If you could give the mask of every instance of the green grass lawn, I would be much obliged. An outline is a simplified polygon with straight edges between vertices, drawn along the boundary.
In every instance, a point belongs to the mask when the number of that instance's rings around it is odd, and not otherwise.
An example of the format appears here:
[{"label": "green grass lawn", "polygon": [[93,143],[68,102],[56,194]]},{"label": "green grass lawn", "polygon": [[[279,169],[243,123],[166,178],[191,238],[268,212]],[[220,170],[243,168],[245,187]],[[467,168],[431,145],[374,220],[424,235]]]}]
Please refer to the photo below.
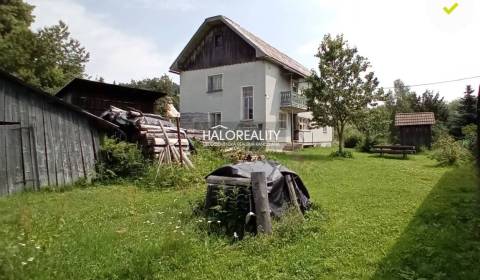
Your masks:
[{"label": "green grass lawn", "polygon": [[232,242],[230,237],[225,238],[209,235],[205,232],[206,221],[192,215],[193,204],[204,196],[205,186],[195,185],[179,190],[150,191],[130,186],[116,186],[94,187],[54,193],[26,193],[0,199],[0,278],[9,279],[421,279],[478,279],[480,274],[480,214],[477,182],[471,167],[449,168],[436,167],[434,162],[423,155],[412,156],[406,160],[355,153],[355,159],[333,160],[328,157],[330,149],[315,149],[287,155],[274,155],[277,159],[301,175],[309,190],[316,207],[302,224],[287,218],[282,222],[275,222],[274,235],[270,237],[248,237],[240,242]]}]

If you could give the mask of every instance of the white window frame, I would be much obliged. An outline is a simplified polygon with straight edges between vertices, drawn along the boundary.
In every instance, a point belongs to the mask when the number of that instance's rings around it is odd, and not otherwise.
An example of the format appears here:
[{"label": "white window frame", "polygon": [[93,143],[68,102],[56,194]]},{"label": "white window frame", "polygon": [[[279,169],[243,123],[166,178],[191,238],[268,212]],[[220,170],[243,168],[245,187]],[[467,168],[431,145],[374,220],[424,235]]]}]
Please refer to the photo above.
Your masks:
[{"label": "white window frame", "polygon": [[[222,112],[209,112],[208,119],[209,117],[209,123],[210,127],[215,127],[213,126],[221,125],[222,123]],[[212,123],[212,117],[213,115],[215,119],[215,115],[219,115],[220,117],[220,122],[216,124],[214,119]]]},{"label": "white window frame", "polygon": [[323,127],[323,133],[326,134],[327,132],[327,127],[325,127],[327,126]]},{"label": "white window frame", "polygon": [[[207,89],[207,93],[211,93],[224,91],[223,90],[223,73],[219,73],[217,74],[207,75],[206,85]],[[220,89],[210,89],[209,84],[210,86],[209,80],[210,82],[210,77],[214,77],[216,76],[220,76]],[[213,85],[213,80],[212,82],[212,87]]]},{"label": "white window frame", "polygon": [[[288,114],[284,112],[279,112],[279,129],[284,130],[286,130],[288,127]],[[286,117],[284,118],[286,119],[282,120],[282,116]]]},{"label": "white window frame", "polygon": [[[250,121],[254,119],[255,113],[254,114],[255,102],[255,87],[252,85],[246,85],[248,86],[243,86],[241,87],[240,102],[241,100],[240,105],[241,105],[240,110],[241,120],[246,121]],[[252,113],[252,117],[250,118],[245,118],[244,113],[244,88],[249,88],[251,87],[252,89],[252,109],[251,107]]]}]

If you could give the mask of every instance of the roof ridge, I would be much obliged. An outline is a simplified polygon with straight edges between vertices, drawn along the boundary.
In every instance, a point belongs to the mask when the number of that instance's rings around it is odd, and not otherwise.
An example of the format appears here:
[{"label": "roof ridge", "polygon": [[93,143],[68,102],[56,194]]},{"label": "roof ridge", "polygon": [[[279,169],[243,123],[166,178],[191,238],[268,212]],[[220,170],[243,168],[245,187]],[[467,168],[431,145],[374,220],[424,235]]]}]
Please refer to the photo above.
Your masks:
[{"label": "roof ridge", "polygon": [[[307,76],[310,74],[310,70],[304,66],[299,62],[278,49],[245,28],[241,26],[241,25],[227,17],[226,17],[222,15],[220,17],[228,21],[243,33],[249,37],[254,37],[249,39],[253,41],[254,44],[256,40],[263,44],[267,47],[272,49],[279,55],[286,59],[290,60],[298,67],[303,71],[301,72],[307,72],[305,73],[301,73]],[[271,54],[268,49],[265,49],[264,46],[256,44],[262,51],[266,55],[270,57],[275,59],[276,58],[269,55],[270,54]]]}]

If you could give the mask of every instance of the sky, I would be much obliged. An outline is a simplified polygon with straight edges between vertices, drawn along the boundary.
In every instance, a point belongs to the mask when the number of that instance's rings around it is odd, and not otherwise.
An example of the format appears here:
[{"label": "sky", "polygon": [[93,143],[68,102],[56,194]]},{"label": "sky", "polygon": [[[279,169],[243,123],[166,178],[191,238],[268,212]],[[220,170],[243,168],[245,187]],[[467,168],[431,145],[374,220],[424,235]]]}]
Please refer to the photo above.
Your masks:
[{"label": "sky", "polygon": [[[201,0],[26,0],[37,7],[33,10],[36,18],[32,28],[37,29],[47,25],[52,25],[61,20],[67,23],[73,37],[79,40],[90,53],[91,58],[86,68],[87,74],[94,78],[103,77],[108,82],[121,82],[161,76],[165,72],[178,82],[178,76],[168,72],[169,67],[205,18],[221,14],[228,17],[310,69],[318,69],[318,59],[314,55],[324,35],[328,33],[335,34],[343,33],[351,46],[356,46],[361,54],[369,59],[382,87],[391,87],[395,79],[401,79],[408,85],[414,85],[476,76],[480,76],[480,39],[478,35],[480,28],[480,20],[473,16],[480,13],[480,4],[475,0],[267,0],[260,1],[248,0],[237,1]],[[470,84],[477,89],[480,84],[480,77],[458,82],[416,87],[411,88],[419,94],[428,89],[438,92],[448,100],[462,97],[466,85]],[[459,5],[449,15],[442,9],[451,7],[454,3]]]}]

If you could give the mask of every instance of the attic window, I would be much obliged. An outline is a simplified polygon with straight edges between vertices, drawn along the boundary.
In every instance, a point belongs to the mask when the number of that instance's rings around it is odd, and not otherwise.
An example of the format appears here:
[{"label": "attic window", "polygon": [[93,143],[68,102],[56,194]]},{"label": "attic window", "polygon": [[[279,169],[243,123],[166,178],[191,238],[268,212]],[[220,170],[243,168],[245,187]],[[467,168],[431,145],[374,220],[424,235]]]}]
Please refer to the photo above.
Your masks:
[{"label": "attic window", "polygon": [[223,45],[223,38],[222,34],[216,34],[214,37],[214,43],[215,47],[222,47]]}]

